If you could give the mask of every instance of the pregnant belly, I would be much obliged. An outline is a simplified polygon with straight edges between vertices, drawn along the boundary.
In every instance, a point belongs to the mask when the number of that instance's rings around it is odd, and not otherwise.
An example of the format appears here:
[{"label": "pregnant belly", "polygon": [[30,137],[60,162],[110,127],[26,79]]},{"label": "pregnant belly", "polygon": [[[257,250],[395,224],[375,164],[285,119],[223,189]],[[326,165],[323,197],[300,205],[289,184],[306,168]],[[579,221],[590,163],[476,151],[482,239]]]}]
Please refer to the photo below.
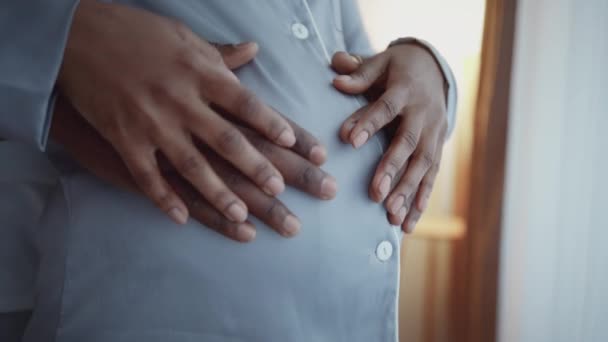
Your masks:
[{"label": "pregnant belly", "polygon": [[[157,340],[189,341],[193,338],[209,341],[250,341],[254,340],[311,341],[335,340],[338,330],[341,337],[359,331],[350,341],[363,340],[359,327],[376,325],[379,331],[393,317],[398,262],[378,261],[375,254],[378,243],[387,240],[398,246],[396,232],[388,225],[383,207],[368,200],[367,189],[370,178],[381,152],[378,142],[373,140],[358,151],[341,143],[336,138],[339,118],[333,118],[332,127],[315,131],[329,148],[329,160],[325,168],[338,179],[340,190],[333,201],[321,201],[289,188],[280,198],[301,218],[303,225],[300,234],[290,239],[283,238],[254,218],[259,233],[252,243],[242,244],[229,240],[192,220],[185,227],[178,227],[143,197],[115,189],[86,174],[74,174],[63,178],[61,188],[53,199],[50,208],[45,217],[42,234],[54,234],[53,238],[41,239],[40,248],[47,268],[62,271],[42,275],[40,302],[58,315],[59,341],[153,341]],[[320,127],[313,119],[302,120],[304,125]],[[41,316],[32,324],[49,324]]]}]

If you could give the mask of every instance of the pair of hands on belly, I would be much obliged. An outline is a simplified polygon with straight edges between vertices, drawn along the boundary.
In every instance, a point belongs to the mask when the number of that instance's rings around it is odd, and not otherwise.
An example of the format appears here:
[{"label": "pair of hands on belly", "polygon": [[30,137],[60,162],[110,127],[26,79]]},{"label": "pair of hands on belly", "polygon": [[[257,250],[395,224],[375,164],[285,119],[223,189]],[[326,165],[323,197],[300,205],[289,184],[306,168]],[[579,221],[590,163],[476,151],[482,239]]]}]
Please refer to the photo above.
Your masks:
[{"label": "pair of hands on belly", "polygon": [[[142,192],[177,222],[184,223],[189,216],[233,239],[244,242],[255,238],[255,227],[246,218],[251,213],[286,237],[295,235],[300,228],[300,220],[275,196],[282,192],[286,183],[322,199],[333,199],[337,190],[336,180],[319,168],[326,158],[325,149],[313,136],[266,105],[242,85],[231,71],[253,59],[257,51],[255,44],[216,47],[199,38],[183,25],[145,11],[115,4],[105,4],[87,0],[81,2],[76,12],[58,82],[61,97],[57,104],[50,134],[80,163],[94,174],[113,184]],[[335,84],[338,89],[355,94],[385,88],[384,96],[349,117],[341,131],[342,137],[357,147],[364,143],[358,132],[366,132],[368,138],[394,119],[404,118],[372,182],[372,199],[382,201],[388,192],[384,175],[390,177],[389,190],[395,185],[387,202],[390,222],[408,228],[419,216],[429,192],[434,175],[445,131],[445,108],[442,121],[425,111],[436,104],[428,98],[443,97],[442,83],[439,95],[426,81],[442,77],[439,69],[424,70],[434,75],[413,74],[422,62],[422,67],[434,62],[431,55],[410,47],[389,47],[390,54],[384,53],[359,63],[344,54],[336,54],[333,65],[339,73],[352,75],[351,79],[337,78]],[[418,209],[412,208],[406,216],[402,209],[410,207],[413,188],[420,188]],[[408,142],[412,143],[410,155],[406,155]],[[96,41],[96,50],[91,49],[89,41]],[[390,116],[385,111],[391,102]],[[403,58],[416,57],[402,63]],[[393,84],[406,88],[394,89]]]}]

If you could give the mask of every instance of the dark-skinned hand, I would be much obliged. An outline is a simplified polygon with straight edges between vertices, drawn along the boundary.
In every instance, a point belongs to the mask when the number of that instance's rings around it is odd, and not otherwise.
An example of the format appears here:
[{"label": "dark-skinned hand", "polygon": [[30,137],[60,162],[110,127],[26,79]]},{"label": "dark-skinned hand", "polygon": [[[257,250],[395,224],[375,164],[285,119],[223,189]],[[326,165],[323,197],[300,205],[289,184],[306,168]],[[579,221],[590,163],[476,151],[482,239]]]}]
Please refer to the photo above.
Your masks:
[{"label": "dark-skinned hand", "polygon": [[446,99],[443,74],[431,53],[417,44],[398,44],[388,48],[383,52],[368,58],[351,55],[345,52],[338,52],[333,57],[332,66],[340,75],[334,79],[334,86],[340,91],[350,94],[364,94],[371,102],[352,114],[343,124],[340,131],[341,139],[357,148],[366,143],[370,137],[388,127],[393,125],[394,130],[389,147],[378,166],[369,188],[369,194],[373,201],[384,202],[391,225],[401,225],[405,232],[411,233],[426,208],[439,167],[447,130]]},{"label": "dark-skinned hand", "polygon": [[[267,194],[275,196],[285,190],[284,177],[268,159],[256,149],[230,119],[236,119],[278,146],[293,147],[297,138],[288,121],[241,84],[231,69],[236,66],[228,64],[213,45],[195,34],[186,26],[176,20],[122,4],[87,0],[81,0],[75,12],[56,86],[78,112],[117,152],[143,193],[179,224],[186,222],[189,214],[185,203],[161,175],[156,155],[163,153],[174,167],[214,207],[233,222],[244,222],[248,215],[248,208],[244,201],[228,186],[196,147],[194,141],[198,139],[245,175]],[[325,158],[325,150],[319,144],[303,156],[317,161]],[[258,48],[256,44],[247,43],[239,47],[241,54],[252,59]],[[222,115],[212,105],[226,112]]]},{"label": "dark-skinned hand", "polygon": [[[51,130],[51,137],[63,146],[70,155],[82,166],[106,182],[121,188],[143,193],[122,159],[113,146],[82,118],[66,99],[60,97],[56,103]],[[297,142],[291,149],[279,146],[253,130],[237,124],[235,126],[259,153],[269,160],[283,176],[287,184],[323,200],[329,200],[336,196],[337,184],[334,178],[319,168],[325,157],[308,159],[301,156],[310,156],[311,150],[321,145],[313,136],[286,118],[285,118],[297,138]],[[289,237],[297,234],[301,225],[300,221],[290,209],[274,196],[267,193],[235,167],[221,157],[200,140],[195,140],[194,144],[200,154],[208,161],[209,165],[228,188],[243,200],[250,213],[284,236]],[[191,216],[198,221],[224,235],[237,241],[244,242],[250,241],[255,238],[256,228],[250,220],[236,222],[229,219],[206,199],[199,191],[176,170],[164,155],[158,154],[159,173],[171,188],[184,202]],[[227,65],[235,68],[250,60],[250,54],[241,50],[238,46],[217,46]]]}]

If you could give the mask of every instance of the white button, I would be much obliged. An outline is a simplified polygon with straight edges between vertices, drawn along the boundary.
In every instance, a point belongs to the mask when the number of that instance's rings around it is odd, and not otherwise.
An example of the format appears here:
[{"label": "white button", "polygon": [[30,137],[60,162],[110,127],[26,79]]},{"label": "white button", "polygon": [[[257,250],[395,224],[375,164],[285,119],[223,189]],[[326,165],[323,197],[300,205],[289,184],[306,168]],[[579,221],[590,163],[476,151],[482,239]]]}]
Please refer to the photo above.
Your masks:
[{"label": "white button", "polygon": [[307,38],[308,38],[309,34],[307,27],[300,23],[294,23],[291,27],[292,32],[296,38],[303,40]]},{"label": "white button", "polygon": [[377,258],[381,261],[387,261],[391,257],[393,252],[393,248],[392,244],[388,241],[387,242],[386,240],[379,243],[376,249],[376,254]]}]

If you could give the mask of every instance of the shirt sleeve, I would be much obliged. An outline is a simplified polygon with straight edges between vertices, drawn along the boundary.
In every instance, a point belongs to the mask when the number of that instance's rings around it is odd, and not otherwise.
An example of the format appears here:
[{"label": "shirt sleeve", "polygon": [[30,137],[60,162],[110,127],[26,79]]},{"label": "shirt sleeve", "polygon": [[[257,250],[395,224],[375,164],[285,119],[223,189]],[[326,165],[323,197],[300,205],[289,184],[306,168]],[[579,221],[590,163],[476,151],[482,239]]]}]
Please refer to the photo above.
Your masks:
[{"label": "shirt sleeve", "polygon": [[0,6],[0,65],[0,138],[22,142],[40,149],[45,147],[51,120],[54,97],[54,87],[61,64],[73,16],[78,0],[22,0],[18,1],[1,1]]}]

